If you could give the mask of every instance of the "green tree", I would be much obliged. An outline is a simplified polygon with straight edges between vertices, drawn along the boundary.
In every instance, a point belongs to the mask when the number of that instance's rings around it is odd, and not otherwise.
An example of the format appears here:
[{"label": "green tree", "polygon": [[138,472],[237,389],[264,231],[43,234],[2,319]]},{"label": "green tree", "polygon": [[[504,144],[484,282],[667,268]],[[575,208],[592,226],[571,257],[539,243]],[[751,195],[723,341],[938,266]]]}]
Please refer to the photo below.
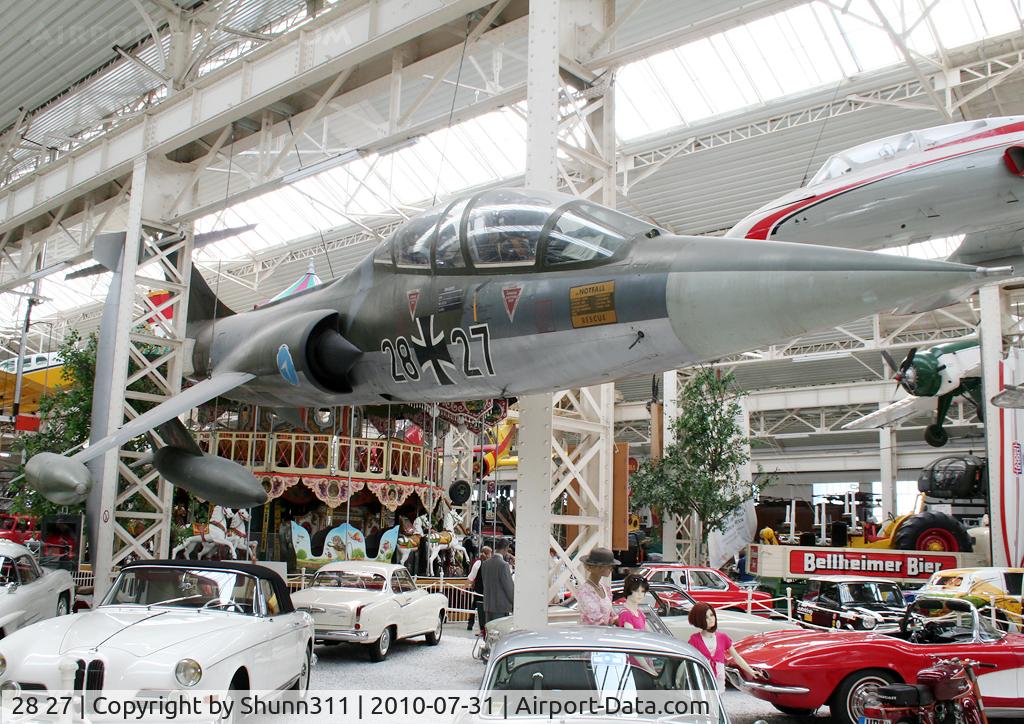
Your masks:
[{"label": "green tree", "polygon": [[[90,433],[97,346],[97,337],[95,333],[83,341],[77,331],[72,330],[63,341],[59,350],[63,361],[63,375],[59,388],[49,392],[41,398],[38,411],[45,424],[39,432],[21,436],[16,443],[16,449],[25,451],[25,459],[44,451],[62,453],[86,441]],[[20,479],[11,492],[13,510],[42,516],[65,511],[80,512],[83,506],[57,506],[36,492]]]},{"label": "green tree", "polygon": [[681,392],[679,403],[679,415],[672,423],[675,441],[667,446],[661,459],[644,461],[630,479],[632,504],[638,507],[648,505],[666,515],[686,516],[696,512],[702,523],[702,556],[710,532],[721,528],[726,519],[742,504],[771,481],[766,479],[751,484],[739,477],[739,468],[749,461],[748,442],[736,420],[741,410],[738,399],[741,394],[731,373],[718,374],[711,368],[700,368]]}]

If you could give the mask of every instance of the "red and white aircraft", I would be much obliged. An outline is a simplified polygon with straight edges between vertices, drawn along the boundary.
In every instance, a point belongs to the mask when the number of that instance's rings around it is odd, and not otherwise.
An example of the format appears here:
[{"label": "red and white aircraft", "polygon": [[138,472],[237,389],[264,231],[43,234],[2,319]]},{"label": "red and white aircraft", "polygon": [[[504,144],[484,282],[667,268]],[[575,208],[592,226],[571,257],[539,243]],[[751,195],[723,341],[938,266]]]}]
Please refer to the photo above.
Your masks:
[{"label": "red and white aircraft", "polygon": [[736,224],[725,236],[797,242],[823,242],[860,248],[901,245],[962,234],[966,237],[951,259],[967,263],[1002,261],[1021,257],[1024,227],[1024,115],[962,122],[898,134],[847,149],[830,157],[808,184],[768,203]]}]

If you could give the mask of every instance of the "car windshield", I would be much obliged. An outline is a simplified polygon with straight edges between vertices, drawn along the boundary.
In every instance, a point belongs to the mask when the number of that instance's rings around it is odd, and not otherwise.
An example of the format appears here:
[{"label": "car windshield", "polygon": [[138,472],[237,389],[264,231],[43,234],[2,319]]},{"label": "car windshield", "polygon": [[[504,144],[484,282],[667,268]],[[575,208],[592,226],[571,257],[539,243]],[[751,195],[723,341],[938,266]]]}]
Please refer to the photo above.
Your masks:
[{"label": "car windshield", "polygon": [[927,585],[931,588],[938,588],[950,590],[966,590],[965,582],[969,583],[969,577],[961,573],[955,573],[957,574],[940,575]]},{"label": "car windshield", "polygon": [[17,581],[13,559],[6,557],[0,557],[0,585],[5,585]]},{"label": "car windshield", "polygon": [[383,575],[366,571],[319,571],[314,578],[312,585],[316,587],[349,589],[379,591],[384,589],[386,580]]},{"label": "car windshield", "polygon": [[[628,651],[614,650],[570,649],[566,650],[532,650],[509,653],[494,664],[486,688],[490,691],[508,691],[529,692],[536,698],[556,697],[559,692],[598,692],[597,696],[587,697],[594,708],[579,713],[585,715],[589,712],[614,713],[606,709],[612,699],[623,700],[640,692],[654,693],[652,698],[657,699],[657,691],[680,705],[672,722],[725,722],[716,686],[707,668],[693,659],[659,653],[651,654],[641,650]],[[506,715],[512,717],[527,714],[510,706]],[[584,702],[585,698],[574,695],[573,701]]]},{"label": "car windshield", "polygon": [[859,582],[847,584],[842,593],[844,603],[879,604],[903,608],[905,604],[901,591],[897,585],[891,583]]},{"label": "car windshield", "polygon": [[228,611],[250,615],[257,611],[257,578],[237,571],[194,568],[178,568],[156,566],[131,568],[122,572],[101,605],[108,606],[135,605]]},{"label": "car windshield", "polygon": [[5,518],[0,520],[0,531],[10,531],[14,529],[15,524],[15,520],[12,518]]},{"label": "car windshield", "polygon": [[926,598],[917,600],[907,608],[910,626],[913,630],[915,621],[928,626],[923,641],[927,643],[962,643],[974,641],[976,622],[979,636],[983,639],[997,639],[1003,637],[1003,632],[996,628],[988,617],[978,615],[977,611],[969,602],[957,599],[940,599]]}]

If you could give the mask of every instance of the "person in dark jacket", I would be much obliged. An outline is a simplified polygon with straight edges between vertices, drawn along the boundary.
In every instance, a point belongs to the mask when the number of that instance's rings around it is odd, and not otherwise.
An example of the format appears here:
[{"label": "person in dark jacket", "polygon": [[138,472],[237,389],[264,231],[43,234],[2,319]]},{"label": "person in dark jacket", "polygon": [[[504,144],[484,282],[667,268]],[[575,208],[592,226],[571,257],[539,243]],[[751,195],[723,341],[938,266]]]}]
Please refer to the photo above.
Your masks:
[{"label": "person in dark jacket", "polygon": [[467,628],[470,632],[473,628],[475,618],[479,618],[481,632],[485,625],[483,593],[483,579],[479,572],[483,562],[491,558],[492,548],[486,545],[481,548],[479,556],[474,560],[467,578],[467,588],[475,594],[472,599],[475,613],[470,613]]},{"label": "person in dark jacket", "polygon": [[485,619],[484,624],[494,619],[510,615],[513,610],[514,602],[514,586],[510,567],[506,559],[509,553],[509,544],[507,540],[498,540],[494,547],[494,554],[480,565],[480,576],[483,582]]}]

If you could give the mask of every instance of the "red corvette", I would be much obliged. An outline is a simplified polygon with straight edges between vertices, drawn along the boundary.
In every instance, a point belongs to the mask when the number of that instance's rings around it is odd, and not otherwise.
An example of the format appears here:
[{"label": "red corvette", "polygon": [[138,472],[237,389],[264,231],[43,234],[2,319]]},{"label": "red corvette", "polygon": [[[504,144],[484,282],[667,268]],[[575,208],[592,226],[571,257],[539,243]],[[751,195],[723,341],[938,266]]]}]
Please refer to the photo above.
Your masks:
[{"label": "red corvette", "polygon": [[993,627],[988,618],[980,616],[972,604],[964,600],[921,598],[909,606],[897,632],[886,634],[854,632],[782,631],[748,637],[735,645],[737,651],[751,666],[768,672],[768,680],[748,681],[735,669],[727,669],[731,683],[770,703],[782,712],[793,715],[806,715],[827,704],[835,724],[856,724],[863,715],[865,702],[877,687],[888,683],[916,683],[917,672],[931,665],[936,658],[958,657],[994,665],[980,671],[979,680],[985,707],[990,717],[1019,717],[1024,715],[1024,634],[1007,634]]},{"label": "red corvette", "polygon": [[[729,605],[736,610],[745,610],[748,599],[747,589],[740,587],[719,570],[710,567],[690,566],[674,563],[649,562],[644,564],[642,575],[652,582],[673,582],[688,593],[695,600],[705,602],[717,608]],[[753,591],[751,597],[753,613],[767,613],[771,611],[771,604],[762,603],[772,598],[769,594],[759,591]]]}]

